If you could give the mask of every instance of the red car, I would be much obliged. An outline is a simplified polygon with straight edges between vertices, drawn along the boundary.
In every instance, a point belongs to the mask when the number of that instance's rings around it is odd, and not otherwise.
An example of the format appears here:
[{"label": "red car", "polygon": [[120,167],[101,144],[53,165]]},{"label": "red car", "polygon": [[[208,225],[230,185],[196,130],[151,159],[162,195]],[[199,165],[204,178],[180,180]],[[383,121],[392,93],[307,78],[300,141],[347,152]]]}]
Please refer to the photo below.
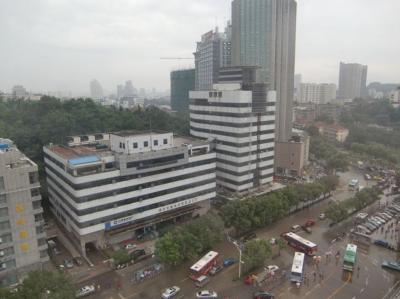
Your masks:
[{"label": "red car", "polygon": [[316,222],[314,221],[316,220],[310,219],[308,220],[307,220],[304,226],[309,227],[315,225]]}]

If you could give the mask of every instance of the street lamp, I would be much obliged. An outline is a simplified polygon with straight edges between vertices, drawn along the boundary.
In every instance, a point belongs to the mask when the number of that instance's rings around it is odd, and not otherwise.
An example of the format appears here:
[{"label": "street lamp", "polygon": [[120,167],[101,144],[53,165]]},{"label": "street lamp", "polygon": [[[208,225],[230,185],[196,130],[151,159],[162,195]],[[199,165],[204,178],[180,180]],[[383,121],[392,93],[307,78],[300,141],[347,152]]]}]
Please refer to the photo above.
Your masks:
[{"label": "street lamp", "polygon": [[239,279],[241,278],[241,268],[242,262],[244,265],[244,262],[242,260],[242,252],[243,244],[241,244],[237,241],[233,239],[228,236],[228,241],[229,241],[234,244],[236,249],[238,250],[239,254],[239,267],[238,271]]}]

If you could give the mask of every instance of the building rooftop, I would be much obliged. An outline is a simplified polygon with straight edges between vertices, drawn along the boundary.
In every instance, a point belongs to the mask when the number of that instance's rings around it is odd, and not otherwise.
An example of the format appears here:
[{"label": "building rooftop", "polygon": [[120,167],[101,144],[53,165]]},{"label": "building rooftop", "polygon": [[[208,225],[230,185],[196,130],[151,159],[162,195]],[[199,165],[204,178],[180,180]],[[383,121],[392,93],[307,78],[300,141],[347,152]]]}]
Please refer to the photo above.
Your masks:
[{"label": "building rooftop", "polygon": [[126,131],[113,132],[109,133],[111,134],[122,137],[137,136],[145,135],[160,134],[169,133],[168,131],[156,130],[148,130],[144,131],[134,130],[124,130]]}]

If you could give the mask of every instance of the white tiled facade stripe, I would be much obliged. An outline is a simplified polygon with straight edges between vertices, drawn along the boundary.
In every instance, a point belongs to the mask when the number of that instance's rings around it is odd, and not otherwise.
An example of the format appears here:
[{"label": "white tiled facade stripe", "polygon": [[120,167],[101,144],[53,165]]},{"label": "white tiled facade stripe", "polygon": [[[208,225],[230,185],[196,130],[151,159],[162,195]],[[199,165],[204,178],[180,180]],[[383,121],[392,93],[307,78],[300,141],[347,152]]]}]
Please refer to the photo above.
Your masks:
[{"label": "white tiled facade stripe", "polygon": [[[90,188],[86,188],[81,190],[76,190],[64,182],[53,173],[52,178],[56,180],[61,184],[72,194],[77,197],[81,197],[98,193],[115,190],[119,190],[119,189],[132,186],[139,185],[160,180],[177,176],[182,175],[194,173],[204,170],[211,169],[213,168],[213,163],[202,165],[195,167],[189,167],[181,170],[149,176],[142,177],[120,182],[107,184]],[[52,174],[51,170],[47,169],[45,170],[51,174]],[[47,160],[49,165],[55,165]],[[214,154],[215,158],[215,152]],[[60,174],[66,174],[65,173]]]},{"label": "white tiled facade stripe", "polygon": [[[156,186],[142,189],[120,194],[110,196],[82,203],[78,203],[74,202],[71,198],[54,184],[50,181],[48,181],[49,185],[62,195],[72,206],[79,210],[95,207],[106,204],[115,203],[129,198],[136,197],[144,195],[155,192],[171,189],[176,187],[183,186],[190,184],[193,184],[198,182],[215,178],[215,173],[206,174],[206,175],[190,178]],[[49,176],[60,183],[62,182],[55,176],[53,176],[49,171]],[[63,184],[65,188],[67,186]]]}]

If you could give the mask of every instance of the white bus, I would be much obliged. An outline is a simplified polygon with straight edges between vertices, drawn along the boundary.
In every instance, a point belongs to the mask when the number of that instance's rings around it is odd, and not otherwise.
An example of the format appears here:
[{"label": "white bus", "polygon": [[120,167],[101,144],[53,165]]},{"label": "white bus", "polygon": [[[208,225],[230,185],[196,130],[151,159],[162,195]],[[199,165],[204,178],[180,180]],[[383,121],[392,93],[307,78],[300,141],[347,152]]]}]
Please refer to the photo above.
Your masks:
[{"label": "white bus", "polygon": [[302,283],[303,279],[304,267],[304,262],[305,254],[300,252],[295,252],[293,260],[293,262],[291,270],[291,275],[290,280],[293,282],[298,283]]}]

